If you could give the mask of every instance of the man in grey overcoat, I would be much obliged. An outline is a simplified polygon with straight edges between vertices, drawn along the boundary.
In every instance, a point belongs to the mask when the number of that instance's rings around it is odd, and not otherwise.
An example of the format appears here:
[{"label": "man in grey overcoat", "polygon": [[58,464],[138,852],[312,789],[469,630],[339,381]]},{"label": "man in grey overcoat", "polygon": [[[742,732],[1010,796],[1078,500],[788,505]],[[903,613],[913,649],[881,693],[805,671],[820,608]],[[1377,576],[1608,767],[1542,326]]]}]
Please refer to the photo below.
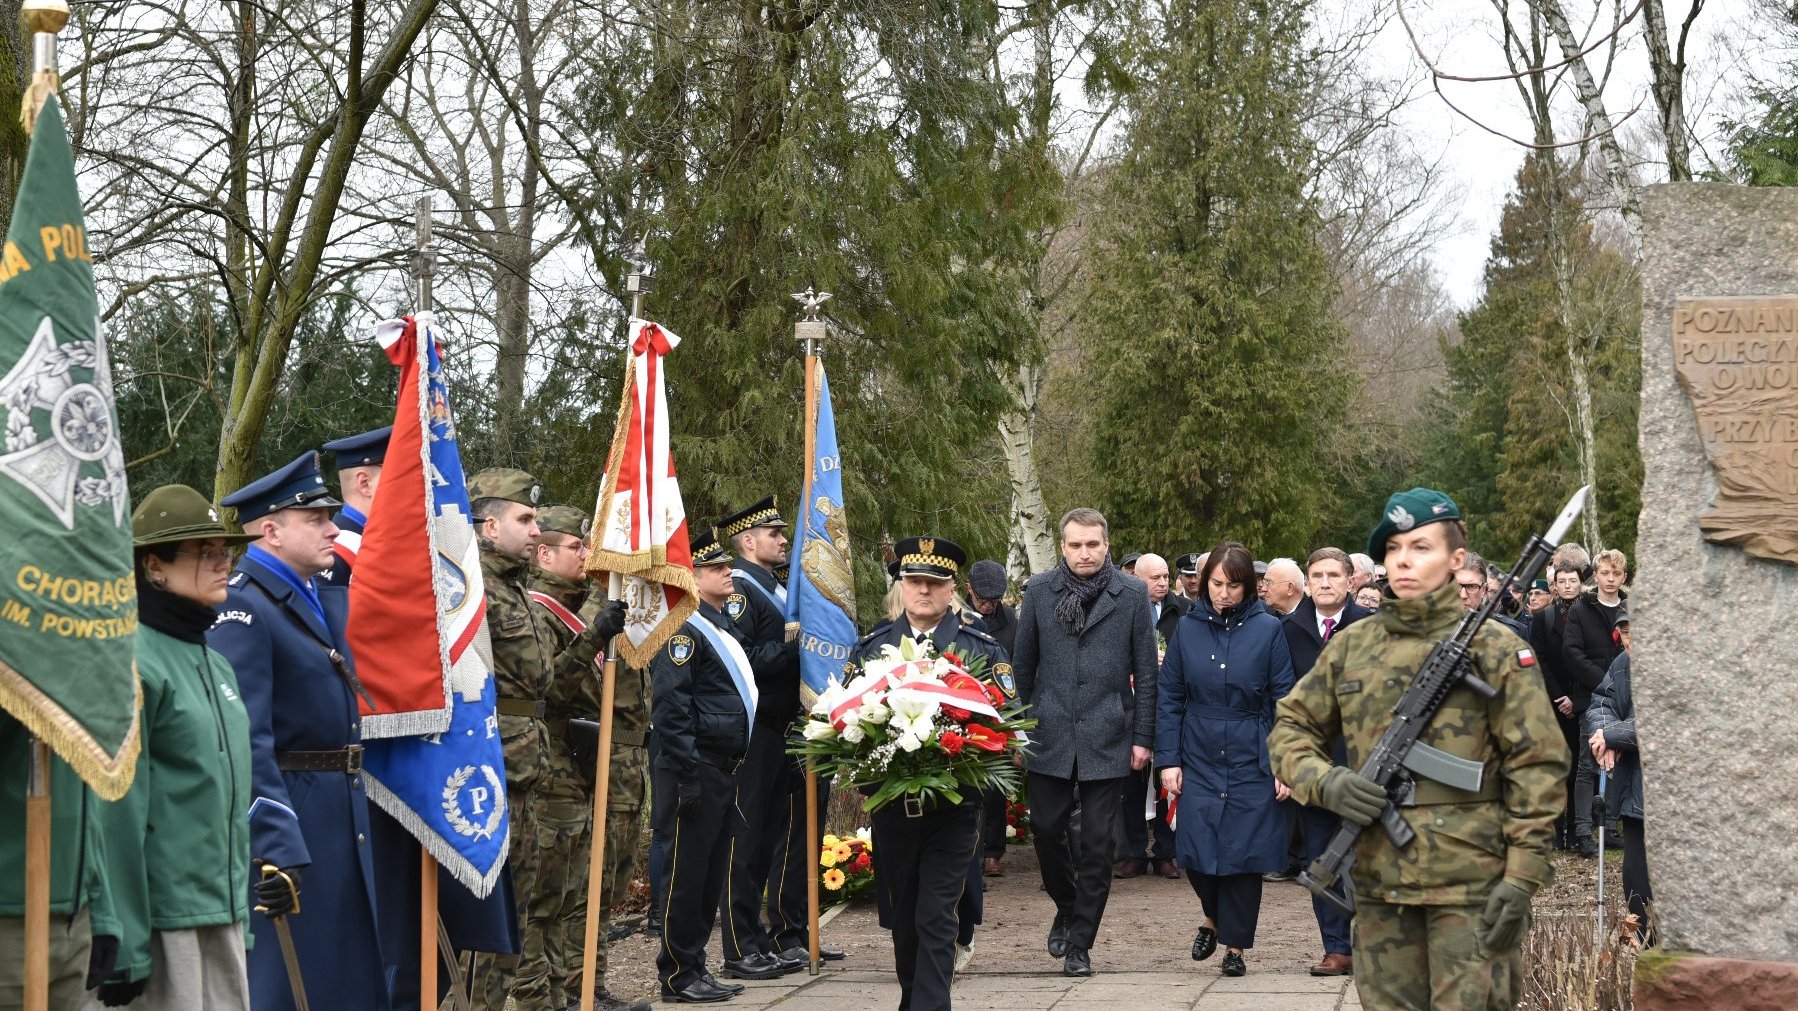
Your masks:
[{"label": "man in grey overcoat", "polygon": [[[1153,614],[1144,583],[1114,567],[1109,558],[1108,525],[1099,511],[1083,508],[1070,511],[1060,520],[1062,563],[1028,581],[1020,608],[1013,660],[1018,695],[1038,722],[1026,766],[1032,829],[1045,887],[1059,908],[1048,937],[1048,953],[1064,960],[1064,975],[1091,976],[1090,953],[1111,885],[1114,838],[1126,776],[1150,764],[1155,727],[1157,655]],[[1070,837],[1070,821],[1077,804],[1080,811],[1078,845]]]}]

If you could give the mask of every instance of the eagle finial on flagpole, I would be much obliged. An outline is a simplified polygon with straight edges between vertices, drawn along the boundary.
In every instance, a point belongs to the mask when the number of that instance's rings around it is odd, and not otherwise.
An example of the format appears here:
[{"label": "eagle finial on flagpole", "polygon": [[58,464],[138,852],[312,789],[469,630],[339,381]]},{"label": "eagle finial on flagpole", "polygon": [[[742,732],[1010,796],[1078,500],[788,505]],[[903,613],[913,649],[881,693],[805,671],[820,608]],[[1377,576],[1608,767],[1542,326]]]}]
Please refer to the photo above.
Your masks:
[{"label": "eagle finial on flagpole", "polygon": [[806,321],[817,321],[820,307],[833,296],[830,292],[816,293],[813,287],[809,286],[804,292],[792,293],[791,297],[796,301],[800,302],[806,313]]}]

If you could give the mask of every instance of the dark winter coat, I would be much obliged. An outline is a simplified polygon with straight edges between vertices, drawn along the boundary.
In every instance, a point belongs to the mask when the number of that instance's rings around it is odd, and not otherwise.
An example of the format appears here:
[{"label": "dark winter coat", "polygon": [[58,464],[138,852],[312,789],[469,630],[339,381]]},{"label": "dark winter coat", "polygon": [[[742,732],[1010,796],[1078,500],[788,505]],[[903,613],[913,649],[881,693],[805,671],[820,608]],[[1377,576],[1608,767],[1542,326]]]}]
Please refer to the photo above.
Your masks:
[{"label": "dark winter coat", "polygon": [[[1163,599],[1159,616],[1154,625],[1156,631],[1164,642],[1170,642],[1180,619],[1190,608],[1190,603],[1184,599],[1170,593]],[[1155,603],[1151,602],[1151,613],[1153,613]]]},{"label": "dark winter coat", "polygon": [[1287,863],[1286,822],[1275,798],[1275,786],[1266,741],[1273,724],[1276,701],[1288,693],[1296,682],[1282,622],[1252,597],[1247,603],[1220,614],[1202,599],[1182,618],[1169,646],[1158,684],[1155,768],[1181,767],[1184,781],[1176,818],[1176,849],[1180,865],[1205,874],[1269,873],[1283,870]]},{"label": "dark winter coat", "polygon": [[1594,694],[1582,724],[1582,748],[1595,730],[1603,729],[1606,746],[1617,752],[1616,762],[1609,776],[1613,785],[1609,791],[1620,817],[1640,819],[1644,817],[1644,799],[1643,778],[1634,720],[1630,654],[1622,651],[1613,662],[1605,679]]},{"label": "dark winter coat", "polygon": [[[1545,687],[1551,701],[1563,697],[1571,698],[1575,719],[1590,702],[1590,689],[1568,672],[1569,662],[1564,653],[1564,631],[1571,604],[1556,598],[1550,605],[1536,615],[1531,627],[1529,642],[1540,666]],[[1557,718],[1565,719],[1557,709]]]},{"label": "dark winter coat", "polygon": [[1131,774],[1132,746],[1152,747],[1155,742],[1157,653],[1146,584],[1113,567],[1107,587],[1096,598],[1080,633],[1072,633],[1054,613],[1058,598],[1054,569],[1031,578],[1018,611],[1018,627],[1012,659],[1019,696],[1032,707],[1028,715],[1038,721],[1026,767],[1031,773],[1084,781],[1115,779]]},{"label": "dark winter coat", "polygon": [[[1584,594],[1572,605],[1562,632],[1562,644],[1566,673],[1589,693],[1597,689],[1615,658],[1623,652],[1613,634],[1613,620],[1618,608],[1599,604],[1596,592]],[[1576,714],[1584,709],[1576,697]]]},{"label": "dark winter coat", "polygon": [[[1308,595],[1292,611],[1281,619],[1290,654],[1295,677],[1303,677],[1313,667],[1325,644],[1319,631],[1315,603]],[[1338,623],[1333,630],[1332,636],[1352,624],[1375,613],[1349,599],[1338,616]]]}]

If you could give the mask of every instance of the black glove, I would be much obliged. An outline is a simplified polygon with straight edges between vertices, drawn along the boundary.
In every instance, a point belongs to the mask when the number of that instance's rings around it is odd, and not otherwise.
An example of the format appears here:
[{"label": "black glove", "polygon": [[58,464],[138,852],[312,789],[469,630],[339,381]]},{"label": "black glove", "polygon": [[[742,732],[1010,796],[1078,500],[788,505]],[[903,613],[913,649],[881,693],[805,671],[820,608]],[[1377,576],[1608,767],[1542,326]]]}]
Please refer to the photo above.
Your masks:
[{"label": "black glove", "polygon": [[86,989],[94,989],[112,975],[120,948],[119,939],[110,935],[96,934],[91,938],[90,956],[85,985]]},{"label": "black glove", "polygon": [[261,865],[262,877],[253,884],[253,892],[258,902],[254,909],[272,918],[299,912],[299,893],[301,885],[301,874],[297,868],[284,869],[265,863]]},{"label": "black glove", "polygon": [[626,607],[622,600],[614,600],[597,613],[588,627],[588,633],[600,639],[609,639],[623,632],[625,628]]},{"label": "black glove", "polygon": [[682,810],[687,810],[697,805],[701,798],[701,786],[696,778],[690,777],[681,780],[678,786],[678,807]]},{"label": "black glove", "polygon": [[128,1005],[144,993],[149,979],[132,982],[112,982],[103,984],[98,987],[97,997],[102,1005],[108,1007],[122,1007]]},{"label": "black glove", "polygon": [[1502,879],[1489,896],[1483,911],[1483,939],[1489,951],[1495,953],[1510,951],[1520,943],[1529,926],[1532,895],[1527,889]]}]

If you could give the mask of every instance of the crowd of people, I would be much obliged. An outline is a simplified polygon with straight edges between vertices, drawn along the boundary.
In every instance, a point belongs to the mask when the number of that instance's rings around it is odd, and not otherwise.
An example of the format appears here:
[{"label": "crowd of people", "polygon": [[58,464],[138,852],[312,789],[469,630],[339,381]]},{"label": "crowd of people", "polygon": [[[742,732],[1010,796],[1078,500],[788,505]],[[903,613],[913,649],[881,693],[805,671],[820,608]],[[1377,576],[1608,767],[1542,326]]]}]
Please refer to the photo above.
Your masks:
[{"label": "crowd of people", "polygon": [[[896,545],[888,612],[854,648],[856,658],[909,638],[985,659],[983,678],[1037,721],[1022,773],[1042,885],[1057,906],[1044,945],[1065,975],[1088,976],[1114,877],[1185,878],[1203,908],[1189,954],[1233,977],[1248,973],[1265,883],[1290,879],[1317,858],[1345,819],[1364,826],[1393,813],[1418,836],[1408,859],[1378,830],[1361,835],[1353,878],[1357,915],[1316,897],[1320,976],[1355,975],[1364,1007],[1499,1006],[1518,981],[1517,946],[1553,846],[1596,857],[1595,823],[1615,818],[1630,908],[1647,921],[1642,792],[1630,696],[1626,557],[1561,545],[1545,578],[1518,589],[1468,547],[1458,508],[1445,495],[1420,489],[1394,495],[1362,554],[1331,547],[1263,562],[1233,540],[1183,555],[1113,554],[1106,517],[1083,507],[1061,518],[1059,564],[1012,592],[1005,569],[941,537],[909,537]],[[349,580],[382,470],[387,429],[325,444],[337,457],[338,498],[311,452],[228,497],[236,529],[198,491],[174,484],[145,494],[134,512],[144,713],[138,779],[123,801],[102,805],[70,781],[54,826],[53,1008],[292,1009],[301,980],[315,1006],[385,1011],[437,1006],[419,991],[419,847],[368,795],[362,772],[355,659],[345,636]],[[806,895],[819,844],[805,834],[806,776],[787,748],[801,714],[798,646],[785,614],[786,524],[771,495],[695,532],[690,545],[699,606],[644,670],[620,669],[606,820],[591,822],[600,651],[624,626],[623,607],[586,578],[590,519],[577,508],[547,505],[529,473],[490,468],[467,484],[486,590],[513,839],[506,874],[485,900],[442,877],[443,923],[484,1011],[563,1011],[581,999],[587,856],[595,831],[607,836],[600,915],[607,923],[631,880],[644,813],[653,827],[647,872],[661,1001],[727,1002],[750,980],[796,973],[809,964]],[[965,801],[889,805],[874,816],[881,924],[891,931],[904,1009],[946,1008],[981,921],[982,878],[1004,874],[1006,796],[988,790]],[[1393,796],[1354,773],[1427,650],[1496,593],[1495,613],[1474,646],[1473,667],[1499,691],[1492,705],[1458,689],[1425,735],[1432,745],[1485,770],[1474,792],[1420,777]],[[18,938],[20,873],[0,883],[0,948]],[[607,990],[605,944],[599,946],[593,1001],[603,1009],[648,1007]],[[18,1006],[20,985],[12,959],[0,973],[0,1008]],[[7,719],[0,754],[17,763],[25,735]],[[706,949],[716,927],[724,951],[715,965]]]}]

